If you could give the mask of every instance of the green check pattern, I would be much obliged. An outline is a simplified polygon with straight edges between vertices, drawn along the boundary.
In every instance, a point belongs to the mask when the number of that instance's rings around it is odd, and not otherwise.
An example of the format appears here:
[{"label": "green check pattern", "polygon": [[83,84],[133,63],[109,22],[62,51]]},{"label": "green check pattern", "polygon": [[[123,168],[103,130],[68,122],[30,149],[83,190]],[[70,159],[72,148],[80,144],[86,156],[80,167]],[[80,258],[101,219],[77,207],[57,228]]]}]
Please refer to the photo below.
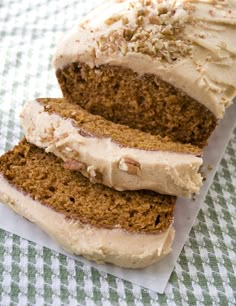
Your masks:
[{"label": "green check pattern", "polygon": [[[0,306],[18,305],[118,305],[236,305],[236,163],[236,129],[229,143],[223,159],[194,226],[178,260],[164,295],[159,295],[128,282],[86,266],[86,265],[0,229]],[[85,13],[94,5],[94,1],[30,0],[2,0],[0,6],[0,154],[4,152],[16,144],[23,135],[19,122],[19,112],[24,102],[35,97],[58,96],[60,95],[51,62],[55,46],[63,31],[69,28]]]}]

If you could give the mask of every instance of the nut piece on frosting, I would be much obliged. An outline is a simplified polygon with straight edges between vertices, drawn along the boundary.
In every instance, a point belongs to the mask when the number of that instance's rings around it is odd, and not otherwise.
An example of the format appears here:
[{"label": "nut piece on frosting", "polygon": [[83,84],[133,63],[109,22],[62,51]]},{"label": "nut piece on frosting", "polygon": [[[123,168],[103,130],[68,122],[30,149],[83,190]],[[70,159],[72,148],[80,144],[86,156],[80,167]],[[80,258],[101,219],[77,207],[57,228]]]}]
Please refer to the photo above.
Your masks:
[{"label": "nut piece on frosting", "polygon": [[88,166],[87,169],[88,177],[91,183],[101,183],[103,180],[103,176],[101,172],[97,169],[96,168],[94,165],[90,165],[92,166]]},{"label": "nut piece on frosting", "polygon": [[82,171],[86,169],[87,165],[85,163],[75,160],[67,160],[64,164],[64,168],[70,170],[79,171],[77,170],[82,170]]},{"label": "nut piece on frosting", "polygon": [[134,175],[138,175],[138,174],[141,169],[140,163],[128,157],[122,157],[119,163],[119,169],[128,173],[129,174]]}]

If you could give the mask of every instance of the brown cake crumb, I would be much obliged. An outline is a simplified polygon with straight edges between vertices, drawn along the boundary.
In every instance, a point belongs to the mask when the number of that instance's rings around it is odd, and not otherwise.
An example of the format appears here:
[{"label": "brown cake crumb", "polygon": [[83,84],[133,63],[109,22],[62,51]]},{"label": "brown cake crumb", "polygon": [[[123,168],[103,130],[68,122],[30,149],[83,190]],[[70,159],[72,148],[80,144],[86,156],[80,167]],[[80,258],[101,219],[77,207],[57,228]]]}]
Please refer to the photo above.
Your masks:
[{"label": "brown cake crumb", "polygon": [[24,139],[20,144],[0,158],[0,173],[7,179],[9,183],[39,202],[43,205],[47,206],[59,213],[63,214],[69,219],[77,221],[97,227],[110,229],[115,228],[120,228],[130,232],[151,233],[156,233],[166,230],[170,225],[173,219],[173,213],[175,205],[176,197],[170,196],[162,195],[149,191],[133,191],[119,192],[99,184],[93,185],[83,176],[78,172],[73,172],[64,168],[63,163],[60,159],[51,154],[47,154],[42,150],[28,143]]},{"label": "brown cake crumb", "polygon": [[[188,153],[197,155],[201,155],[201,151],[198,147],[187,144],[176,143],[171,141],[168,137],[164,138],[160,136],[142,132],[138,130],[132,129],[127,126],[114,123],[103,118],[103,117],[90,114],[74,103],[70,103],[64,99],[41,98],[36,100],[42,104],[49,113],[56,113],[62,117],[71,119],[74,121],[74,125],[81,129],[79,133],[85,137],[112,138],[112,141],[123,147],[127,147],[147,150],[156,151],[170,151],[182,153]],[[65,135],[66,138],[69,135]],[[135,161],[132,162],[134,165]]]},{"label": "brown cake crumb", "polygon": [[57,75],[64,97],[70,102],[79,104],[80,106],[93,114],[102,116],[106,119],[121,124],[155,135],[159,135],[163,137],[167,136],[175,142],[190,143],[202,148],[206,145],[209,137],[216,126],[217,121],[214,115],[204,106],[181,91],[152,74],[146,74],[141,76],[127,68],[114,66],[102,65],[98,68],[91,69],[88,65],[81,63],[73,63],[62,69],[57,70]]}]

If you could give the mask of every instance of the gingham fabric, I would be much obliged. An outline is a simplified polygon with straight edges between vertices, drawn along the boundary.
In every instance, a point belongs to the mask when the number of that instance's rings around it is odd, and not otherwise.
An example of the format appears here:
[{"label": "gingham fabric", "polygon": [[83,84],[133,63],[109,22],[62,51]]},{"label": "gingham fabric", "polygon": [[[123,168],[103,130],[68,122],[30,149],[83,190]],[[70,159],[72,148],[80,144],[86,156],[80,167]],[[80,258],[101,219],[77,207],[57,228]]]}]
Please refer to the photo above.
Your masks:
[{"label": "gingham fabric", "polygon": [[[72,259],[40,246],[0,229],[0,305],[89,305],[231,305],[236,305],[236,229],[236,207],[236,174],[236,130],[235,130],[205,202],[175,267],[164,295],[159,295],[117,278],[98,271]],[[23,134],[19,124],[19,111],[25,101],[37,97],[59,96],[60,92],[54,74],[51,63],[55,45],[63,31],[71,27],[76,21],[94,5],[94,1],[28,0],[0,0],[0,154],[15,145]]]}]

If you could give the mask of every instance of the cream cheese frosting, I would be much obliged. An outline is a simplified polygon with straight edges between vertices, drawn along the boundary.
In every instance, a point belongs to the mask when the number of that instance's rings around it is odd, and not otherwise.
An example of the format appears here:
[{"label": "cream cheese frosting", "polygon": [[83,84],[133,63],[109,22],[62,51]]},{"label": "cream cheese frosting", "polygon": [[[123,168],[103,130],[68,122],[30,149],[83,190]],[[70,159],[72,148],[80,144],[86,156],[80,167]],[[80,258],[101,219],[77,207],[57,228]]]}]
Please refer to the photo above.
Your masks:
[{"label": "cream cheese frosting", "polygon": [[41,104],[37,100],[26,103],[21,115],[21,122],[24,129],[27,141],[56,155],[65,161],[65,167],[72,170],[79,170],[93,182],[98,182],[118,190],[133,190],[146,189],[155,191],[164,194],[189,197],[194,193],[198,193],[202,183],[202,178],[199,170],[203,162],[202,158],[192,154],[171,152],[154,151],[125,147],[123,147],[114,142],[111,138],[89,137],[80,132],[80,128],[74,120],[64,118],[56,113],[48,113]]},{"label": "cream cheese frosting", "polygon": [[101,263],[108,262],[126,268],[143,268],[159,260],[170,252],[175,233],[172,224],[165,232],[158,234],[149,234],[129,233],[119,229],[107,230],[109,229],[96,228],[92,226],[83,224],[78,221],[68,220],[64,216],[43,205],[39,202],[34,200],[30,197],[9,184],[7,180],[0,174],[0,201],[6,204],[16,212],[39,226],[50,236],[54,239],[66,250],[77,255],[81,255],[88,259]]},{"label": "cream cheese frosting", "polygon": [[55,70],[60,69],[73,62],[82,62],[87,64],[91,67],[98,67],[105,64],[123,66],[131,69],[140,74],[154,74],[175,87],[181,90],[206,107],[219,119],[223,117],[226,107],[230,105],[236,93],[236,41],[235,37],[236,27],[236,2],[232,0],[191,0],[187,1],[179,0],[174,1],[168,0],[159,1],[145,0],[130,0],[124,1],[112,0],[105,1],[69,32],[64,37],[58,44],[54,60]]}]

